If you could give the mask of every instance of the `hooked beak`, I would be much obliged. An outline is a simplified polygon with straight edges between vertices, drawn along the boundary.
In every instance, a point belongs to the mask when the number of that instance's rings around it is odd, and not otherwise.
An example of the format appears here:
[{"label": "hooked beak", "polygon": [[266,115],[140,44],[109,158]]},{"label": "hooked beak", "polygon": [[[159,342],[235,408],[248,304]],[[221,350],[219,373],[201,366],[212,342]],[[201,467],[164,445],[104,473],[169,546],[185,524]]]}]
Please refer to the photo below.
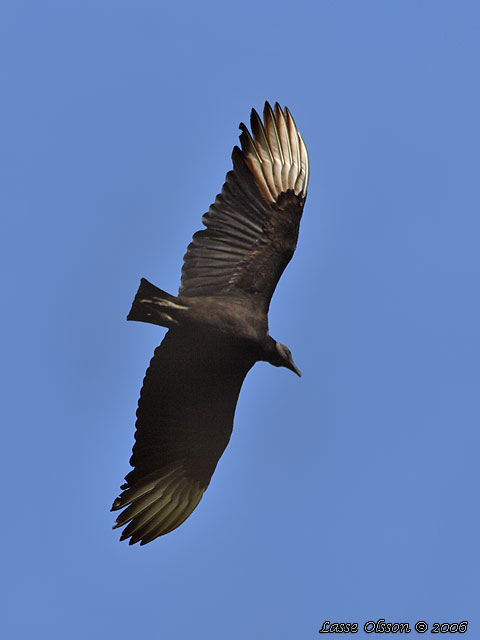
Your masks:
[{"label": "hooked beak", "polygon": [[299,370],[293,361],[294,360],[290,360],[288,366],[287,364],[287,368],[288,368],[295,373],[300,377],[302,377],[301,371]]}]

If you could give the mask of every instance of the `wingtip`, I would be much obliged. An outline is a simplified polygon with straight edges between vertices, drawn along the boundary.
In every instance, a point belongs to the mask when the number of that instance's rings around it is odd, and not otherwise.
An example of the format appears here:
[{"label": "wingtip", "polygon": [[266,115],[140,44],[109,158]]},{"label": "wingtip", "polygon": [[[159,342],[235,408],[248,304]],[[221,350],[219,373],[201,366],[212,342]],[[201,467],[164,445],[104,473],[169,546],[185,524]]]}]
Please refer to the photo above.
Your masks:
[{"label": "wingtip", "polygon": [[191,514],[198,504],[204,492],[205,488],[196,481],[189,479],[182,468],[174,468],[159,476],[153,477],[128,489],[118,498],[113,503],[112,510],[123,509],[112,528],[125,527],[120,537],[120,542],[129,539],[129,546],[136,543],[145,544],[175,529]]},{"label": "wingtip", "polygon": [[250,117],[251,135],[243,121],[239,126],[241,132],[240,139],[242,150],[250,169],[263,196],[271,202],[275,202],[282,193],[289,190],[305,198],[307,190],[309,173],[307,149],[288,107],[282,108],[277,100],[274,104],[273,110],[268,100],[264,102],[263,121],[256,110],[252,108]]},{"label": "wingtip", "polygon": [[273,111],[269,101],[266,100],[264,104],[264,108],[263,111],[265,117],[265,114],[271,114],[273,117]]}]

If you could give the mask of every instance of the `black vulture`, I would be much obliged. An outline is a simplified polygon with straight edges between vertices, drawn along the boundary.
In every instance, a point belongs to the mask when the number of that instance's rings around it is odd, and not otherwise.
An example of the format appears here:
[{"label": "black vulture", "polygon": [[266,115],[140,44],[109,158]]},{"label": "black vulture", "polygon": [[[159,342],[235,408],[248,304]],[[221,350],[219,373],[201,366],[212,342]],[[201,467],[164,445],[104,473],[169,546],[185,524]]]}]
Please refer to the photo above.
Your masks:
[{"label": "black vulture", "polygon": [[270,337],[268,329],[268,309],[273,292],[296,247],[300,221],[306,197],[309,172],[307,149],[287,107],[282,109],[277,102],[273,110],[266,102],[263,122],[255,110],[251,112],[251,135],[244,123],[240,124],[241,149],[235,145],[232,153],[233,169],[228,172],[221,192],[202,219],[206,228],[195,233],[185,255],[178,297],[170,295],[143,278],[127,319],[156,324],[169,329],[160,346],[156,349],[145,376],[138,405],[135,440],[130,464],[134,468],[126,475],[121,495],[113,502],[112,511],[122,509],[113,528],[126,526],[120,538],[143,545],[175,529],[192,513],[207,488],[217,464],[231,436],[235,409],[241,386],[248,371],[259,360],[286,367],[300,376],[289,349]]}]

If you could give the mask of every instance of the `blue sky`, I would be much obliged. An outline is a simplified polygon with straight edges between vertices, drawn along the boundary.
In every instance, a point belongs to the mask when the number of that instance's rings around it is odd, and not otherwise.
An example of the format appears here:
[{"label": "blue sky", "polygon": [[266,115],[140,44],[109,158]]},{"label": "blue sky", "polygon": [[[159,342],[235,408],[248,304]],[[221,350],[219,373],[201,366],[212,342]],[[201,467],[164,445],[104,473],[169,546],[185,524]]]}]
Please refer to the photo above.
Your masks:
[{"label": "blue sky", "polygon": [[[414,1],[206,2],[6,2],[0,12],[3,132],[0,151],[2,228],[3,442],[3,565],[6,638],[135,638],[284,639],[317,637],[323,621],[396,621],[413,623],[470,621],[467,637],[479,637],[478,466],[480,410],[479,104],[480,8],[476,2]],[[124,321],[141,276],[175,293],[185,248],[222,184],[238,134],[237,124],[267,100],[289,106],[308,146],[311,164],[310,185],[297,252],[277,288],[270,314],[271,335],[290,347],[303,377],[259,363],[248,376],[241,392],[232,440],[198,509],[180,529],[142,548],[119,544],[109,508],[128,469],[138,394],[145,369],[163,329]]]}]

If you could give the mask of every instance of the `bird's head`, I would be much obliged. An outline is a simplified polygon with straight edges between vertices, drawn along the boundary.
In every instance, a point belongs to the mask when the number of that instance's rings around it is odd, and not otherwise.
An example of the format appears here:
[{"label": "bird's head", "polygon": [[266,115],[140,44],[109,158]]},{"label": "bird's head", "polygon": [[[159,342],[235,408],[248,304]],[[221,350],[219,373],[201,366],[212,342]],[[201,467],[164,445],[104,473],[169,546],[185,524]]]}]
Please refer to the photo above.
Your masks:
[{"label": "bird's head", "polygon": [[302,374],[295,364],[291,353],[289,349],[284,345],[277,342],[275,344],[275,360],[271,363],[277,366],[281,366],[285,367],[289,369],[295,373],[296,373],[300,378]]}]

